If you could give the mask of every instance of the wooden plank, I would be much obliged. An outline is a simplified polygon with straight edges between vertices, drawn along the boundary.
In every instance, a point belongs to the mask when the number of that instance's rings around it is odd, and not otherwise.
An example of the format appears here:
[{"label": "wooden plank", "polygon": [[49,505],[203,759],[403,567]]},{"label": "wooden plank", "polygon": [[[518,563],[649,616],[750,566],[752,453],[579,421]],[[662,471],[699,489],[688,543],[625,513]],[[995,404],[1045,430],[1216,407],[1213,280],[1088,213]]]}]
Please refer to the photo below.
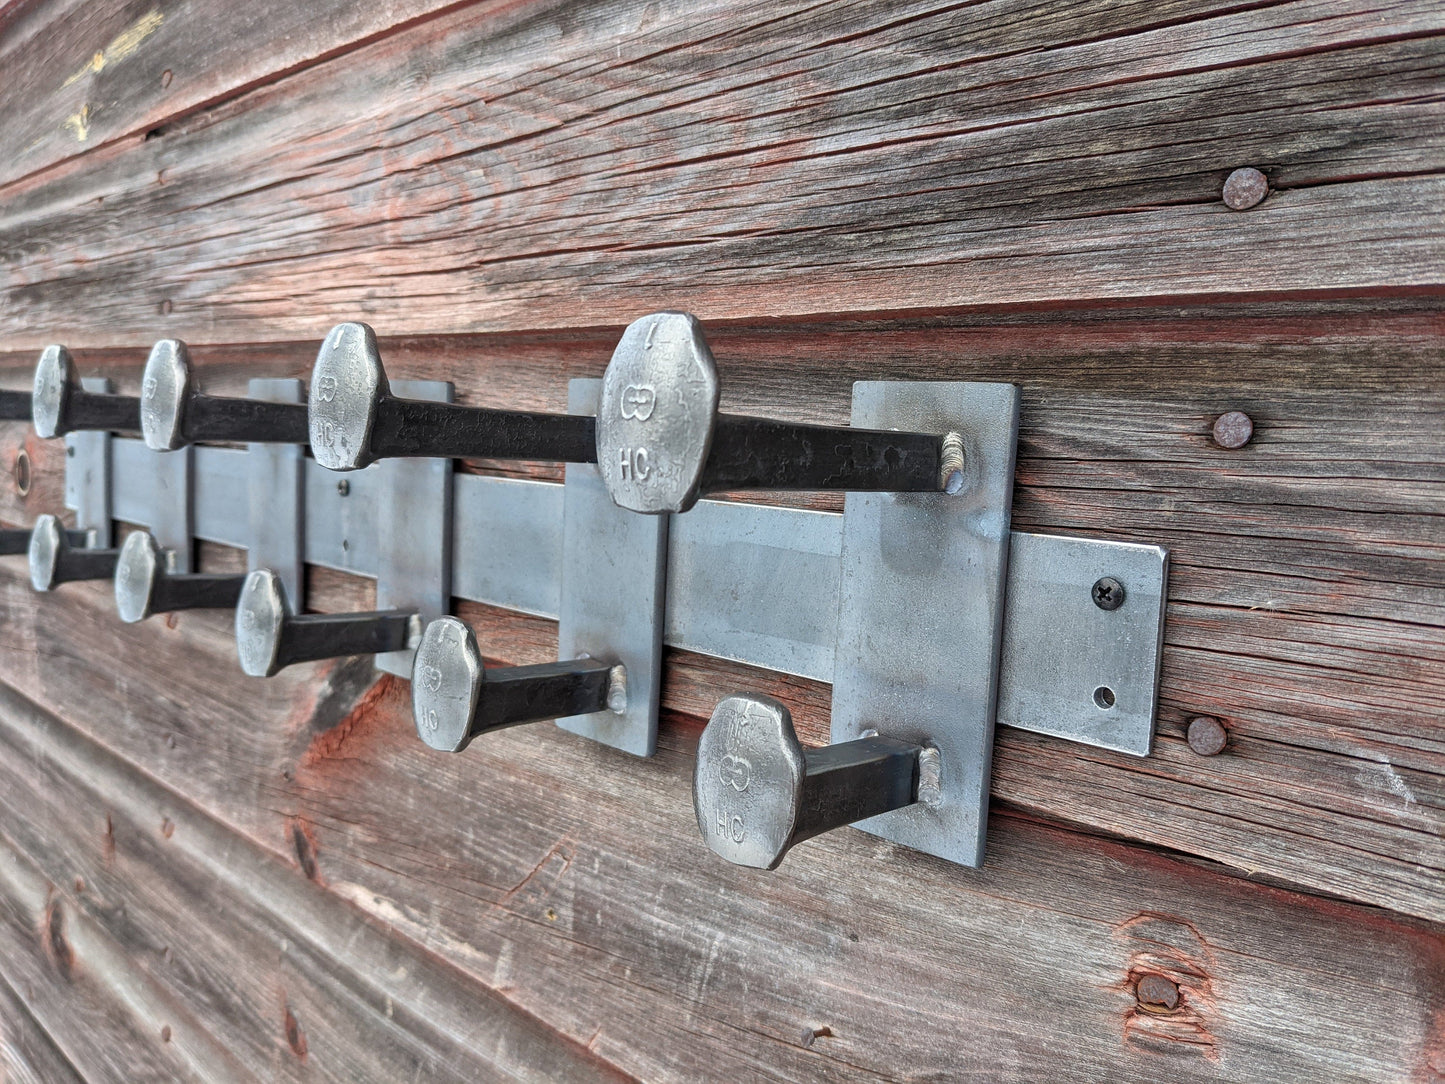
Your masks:
[{"label": "wooden plank", "polygon": [[81,1084],[83,1079],[34,1017],[26,1003],[34,998],[23,999],[4,980],[0,979],[0,1048],[0,1068],[8,1081],[54,1084]]},{"label": "wooden plank", "polygon": [[117,141],[138,141],[154,130],[204,108],[210,108],[321,61],[335,59],[388,32],[459,5],[453,0],[391,0],[387,3],[359,5],[339,2],[218,4],[193,0],[53,0],[45,3],[16,3],[0,14],[0,59],[8,75],[0,97],[8,153],[0,164],[0,187]]},{"label": "wooden plank", "polygon": [[[310,336],[336,320],[368,317],[386,334],[617,325],[658,307],[687,308],[711,320],[1032,305],[1062,301],[1440,290],[1442,151],[1435,111],[1445,69],[1440,5],[1414,0],[1350,9],[1323,0],[1227,7],[1200,2],[1076,5],[1065,14],[1021,0],[976,5],[709,3],[640,11],[631,1],[597,0],[499,22],[465,10],[431,20],[163,130],[157,139],[119,142],[52,176],[12,187],[0,210],[0,250],[8,254],[0,345],[31,349],[58,337],[74,346],[144,344],[164,331],[200,341],[275,341]],[[1264,167],[1277,191],[1250,213],[1229,212],[1218,198],[1224,176],[1240,164]]]},{"label": "wooden plank", "polygon": [[[670,720],[659,757],[640,762],[544,726],[510,731],[458,758],[429,754],[413,739],[400,684],[387,677],[339,722],[310,695],[289,718],[253,708],[249,740],[287,768],[264,779],[235,775],[207,813],[151,779],[205,758],[192,733],[141,768],[82,734],[105,732],[97,703],[75,728],[0,690],[0,740],[8,818],[27,823],[48,878],[91,877],[106,895],[95,921],[118,926],[120,910],[208,971],[225,963],[203,958],[218,939],[227,957],[246,953],[248,919],[302,969],[293,942],[366,977],[376,1015],[384,999],[409,1030],[445,1014],[476,1021],[479,1000],[498,996],[634,1076],[658,1081],[726,1077],[775,1080],[911,1078],[1345,1081],[1426,1078],[1441,1056],[1437,1010],[1445,987],[1445,941],[1367,910],[1296,895],[1005,815],[995,823],[988,867],[969,872],[846,830],[799,848],[775,876],[721,864],[698,842],[687,797],[697,726]],[[217,909],[197,906],[192,891],[243,903],[206,943],[184,946],[185,931]],[[522,1042],[515,1032],[470,1044],[455,1073],[480,1072]],[[1181,990],[1174,1013],[1141,1009],[1135,985],[1146,974],[1165,976]],[[75,809],[110,810],[118,826],[115,866],[107,873],[102,845]],[[198,734],[228,726],[220,705],[180,689]],[[330,1051],[314,1038],[315,1008],[307,1019],[308,1065],[320,1073]],[[147,719],[160,748],[173,720]],[[162,981],[195,984],[178,964]],[[246,1028],[262,1013],[249,1012],[230,1025]],[[532,1061],[531,1076],[556,1076]]]},{"label": "wooden plank", "polygon": [[[955,327],[714,329],[727,408],[817,421],[846,421],[852,379],[881,376],[1015,380],[1024,390],[1015,523],[1022,528],[1166,544],[1174,551],[1159,732],[1155,755],[1143,761],[1023,733],[1001,732],[995,753],[994,796],[1013,808],[1208,858],[1323,892],[1440,920],[1445,859],[1445,659],[1442,655],[1445,477],[1437,442],[1444,423],[1440,314],[1434,310],[1372,313],[1341,306],[1259,312],[1237,309],[992,319]],[[161,656],[149,633],[113,630],[110,599],[76,593],[38,607],[15,563],[8,597],[12,643],[43,656],[15,658],[16,681],[66,715],[97,699],[131,712],[106,667],[67,660],[69,638],[89,639],[104,656],[185,673],[174,695],[214,700],[213,674],[190,651],[205,650],[230,667],[229,629],[182,619]],[[612,340],[605,334],[394,341],[385,346],[395,374],[455,379],[464,402],[561,409],[568,375],[598,375]],[[727,693],[754,687],[784,697],[807,741],[827,740],[830,688],[682,654],[669,656],[665,704],[701,718]],[[304,375],[312,346],[198,350],[212,386],[231,391],[256,371]],[[489,655],[510,662],[540,661],[556,650],[552,626],[461,608],[483,625]],[[249,745],[250,714],[242,711],[216,731],[207,787],[224,786],[232,771],[275,772]],[[1215,414],[1239,406],[1255,415],[1258,437],[1240,453],[1216,449],[1207,436]],[[1188,719],[1199,713],[1223,719],[1231,745],[1220,757],[1199,757],[1183,741]],[[365,586],[321,578],[335,587],[313,598],[322,609],[367,608]],[[138,724],[108,734],[141,760],[156,752],[152,731]],[[94,356],[133,387],[138,352]],[[24,521],[36,511],[0,493],[0,517]],[[288,714],[298,686],[260,709]],[[162,715],[186,734],[193,730],[168,706]],[[233,694],[244,705],[260,694],[244,685]],[[41,477],[61,469],[53,458],[36,466]]]},{"label": "wooden plank", "polygon": [[[0,799],[11,834],[0,857],[2,898],[43,910],[44,923],[28,914],[32,946],[66,957],[59,977],[66,982],[90,979],[102,988],[108,1018],[134,1020],[138,1037],[105,1043],[108,1072],[87,1074],[125,1080],[147,1057],[137,1045],[178,1053],[191,1079],[378,1080],[625,1079],[602,1060],[537,1025],[507,999],[416,949],[313,883],[314,866],[283,863],[67,727],[12,694],[0,694],[0,743],[6,751]],[[293,852],[306,831],[294,822],[285,832]],[[62,1028],[82,1022],[62,1011]],[[52,930],[44,945],[34,930]]]}]

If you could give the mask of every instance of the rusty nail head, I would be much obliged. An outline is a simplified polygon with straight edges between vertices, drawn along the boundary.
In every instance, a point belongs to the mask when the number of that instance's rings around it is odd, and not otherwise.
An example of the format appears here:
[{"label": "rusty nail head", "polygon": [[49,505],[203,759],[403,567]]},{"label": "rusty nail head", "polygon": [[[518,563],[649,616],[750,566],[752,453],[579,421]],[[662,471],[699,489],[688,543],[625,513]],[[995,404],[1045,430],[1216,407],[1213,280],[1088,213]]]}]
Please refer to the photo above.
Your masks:
[{"label": "rusty nail head", "polygon": [[1187,731],[1187,740],[1190,747],[1197,754],[1203,756],[1213,756],[1223,751],[1227,742],[1227,731],[1217,719],[1205,716],[1190,719]]},{"label": "rusty nail head", "polygon": [[1092,599],[1098,608],[1105,611],[1117,610],[1124,602],[1126,593],[1124,587],[1120,581],[1112,577],[1103,577],[1095,582],[1091,590]]},{"label": "rusty nail head", "polygon": [[1245,167],[1233,170],[1223,184],[1222,197],[1227,206],[1236,211],[1248,210],[1262,202],[1268,192],[1268,180],[1260,170],[1252,167]]},{"label": "rusty nail head", "polygon": [[817,1038],[826,1037],[830,1037],[832,1034],[830,1027],[825,1026],[819,1027],[806,1027],[802,1030],[801,1041],[801,1045],[805,1048],[811,1048]]},{"label": "rusty nail head", "polygon": [[1239,449],[1249,442],[1252,437],[1253,425],[1250,416],[1241,411],[1230,411],[1219,416],[1215,421],[1213,427],[1213,439],[1219,447],[1232,450]]},{"label": "rusty nail head", "polygon": [[1149,973],[1140,977],[1136,984],[1136,997],[1141,1006],[1154,1011],[1171,1011],[1178,1007],[1180,999],[1179,989],[1175,983],[1162,975],[1154,973]]}]

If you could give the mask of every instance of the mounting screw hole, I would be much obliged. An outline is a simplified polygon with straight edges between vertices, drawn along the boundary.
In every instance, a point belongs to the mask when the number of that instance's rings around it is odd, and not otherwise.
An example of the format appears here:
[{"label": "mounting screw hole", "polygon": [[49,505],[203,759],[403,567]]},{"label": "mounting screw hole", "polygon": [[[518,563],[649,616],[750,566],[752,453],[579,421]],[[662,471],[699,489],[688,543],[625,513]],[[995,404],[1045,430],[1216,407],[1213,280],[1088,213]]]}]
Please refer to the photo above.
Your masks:
[{"label": "mounting screw hole", "polygon": [[1093,691],[1093,699],[1097,707],[1104,710],[1112,709],[1116,702],[1116,697],[1114,691],[1110,688],[1106,686],[1100,686]]},{"label": "mounting screw hole", "polygon": [[13,478],[15,487],[19,496],[24,497],[30,492],[32,479],[30,460],[26,451],[20,450],[17,454],[13,466]]}]

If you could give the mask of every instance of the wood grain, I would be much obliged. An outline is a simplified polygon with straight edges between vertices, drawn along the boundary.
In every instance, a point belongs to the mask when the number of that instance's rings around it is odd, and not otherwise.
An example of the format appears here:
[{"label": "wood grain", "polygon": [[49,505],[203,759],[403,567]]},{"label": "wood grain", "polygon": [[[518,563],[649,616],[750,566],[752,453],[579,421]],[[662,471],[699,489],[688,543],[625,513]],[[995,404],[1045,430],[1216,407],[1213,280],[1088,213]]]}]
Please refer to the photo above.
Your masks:
[{"label": "wood grain", "polygon": [[[293,780],[267,783],[261,802],[234,784],[220,811],[248,821],[248,842],[86,735],[7,692],[0,692],[5,801],[23,805],[43,874],[64,884],[79,875],[108,906],[92,906],[95,924],[152,956],[157,942],[176,945],[175,961],[155,979],[214,1023],[223,1006],[195,993],[220,977],[242,1003],[226,1028],[259,1030],[251,1045],[276,1044],[277,1001],[235,971],[269,973],[276,950],[228,968],[186,937],[197,922],[195,892],[243,904],[222,935],[224,959],[245,948],[244,917],[260,918],[262,942],[285,936],[279,956],[289,1004],[297,971],[350,970],[376,989],[365,1010],[324,987],[307,1014],[305,1068],[321,1077],[379,1079],[376,1049],[404,1034],[418,1042],[466,983],[474,990],[450,1008],[470,1019],[485,988],[639,1078],[1024,1080],[1054,1075],[1132,1080],[1395,1080],[1426,1077],[1438,1063],[1445,945],[1438,936],[1355,909],[1248,884],[1117,844],[1091,841],[1012,817],[999,817],[989,868],[968,872],[846,830],[798,850],[776,876],[720,864],[697,842],[686,799],[692,752],[687,730],[670,728],[659,758],[639,763],[547,727],[513,730],[468,757],[426,755],[412,737],[391,678],[290,762]],[[458,1075],[485,1074],[497,1053],[536,1057],[511,1030],[501,1048],[474,1042],[446,1066]],[[1171,1014],[1140,1009],[1134,984],[1149,973],[1177,982],[1182,1002]],[[351,1053],[324,1034],[348,1028],[347,1011],[388,1030]],[[113,857],[76,811],[104,809],[118,824]],[[291,734],[268,716],[251,738],[274,755]],[[431,957],[466,974],[445,986]],[[188,735],[168,759],[193,759]],[[211,716],[213,705],[192,697],[191,712]],[[555,1076],[533,1060],[524,1076]],[[77,970],[93,947],[76,946]]]},{"label": "wood grain", "polygon": [[[119,141],[59,170],[10,186],[0,212],[5,287],[0,346],[29,349],[61,337],[73,346],[143,344],[165,333],[200,341],[262,341],[316,336],[337,319],[368,318],[386,335],[614,325],[659,308],[687,308],[710,320],[1030,305],[1085,300],[1440,290],[1442,154],[1435,118],[1445,70],[1440,6],[1416,0],[1353,9],[1319,1],[1227,7],[1206,2],[1080,4],[1065,14],[1021,0],[976,5],[709,3],[675,7],[612,1],[482,15],[470,8],[441,16],[181,120],[145,141]],[[1230,212],[1219,199],[1223,177],[1240,164],[1264,168],[1275,192],[1252,212]]]},{"label": "wood grain", "polygon": [[0,1009],[3,1013],[3,1043],[0,1047],[0,1069],[4,1070],[6,1080],[52,1084],[81,1084],[83,1079],[32,1015],[28,1003],[35,1001],[33,997],[23,998],[0,978]]},{"label": "wood grain", "polygon": [[[1434,310],[1368,313],[1346,306],[1254,313],[1242,309],[990,319],[947,327],[716,329],[710,333],[723,370],[725,408],[819,421],[846,421],[851,380],[864,377],[1004,379],[1018,381],[1024,394],[1014,520],[1020,528],[1168,545],[1173,567],[1156,754],[1143,761],[1024,733],[1000,732],[992,782],[996,800],[1031,813],[1227,863],[1243,871],[1437,920],[1445,919],[1445,757],[1444,718],[1445,472],[1437,447],[1445,421],[1441,316]],[[597,375],[611,347],[607,335],[387,341],[386,355],[393,374],[455,379],[464,402],[561,409],[568,375]],[[831,688],[676,652],[668,658],[665,704],[704,719],[720,698],[739,689],[769,691],[789,702],[807,741],[826,741]],[[311,346],[197,350],[209,387],[233,391],[247,374],[305,374]],[[487,653],[501,662],[540,662],[556,651],[552,625],[461,607],[483,627]],[[46,650],[63,651],[66,637],[85,636],[116,658],[143,658],[130,635],[93,630],[114,620],[104,597],[44,635]],[[1256,440],[1238,453],[1215,448],[1207,435],[1217,413],[1242,406],[1256,418]],[[1220,757],[1200,758],[1183,741],[1188,718],[1203,713],[1225,721],[1231,745]],[[312,605],[337,610],[370,606],[368,585],[312,575]],[[68,716],[105,691],[104,679],[66,675],[47,684],[72,691],[46,703]],[[9,626],[25,645],[41,613],[59,621],[60,606],[37,606],[21,582]],[[139,353],[81,355],[133,386]],[[189,635],[178,635],[170,654],[143,667],[194,673]],[[0,516],[27,522],[39,509],[0,495]],[[176,697],[204,696],[210,673],[181,681]],[[236,716],[237,734],[217,737],[228,747],[244,744],[248,717]],[[54,459],[36,464],[40,476],[60,470]]]},{"label": "wood grain", "polygon": [[0,60],[8,74],[0,99],[6,143],[12,150],[0,163],[0,187],[120,141],[137,144],[159,127],[230,100],[317,63],[341,58],[362,44],[459,4],[442,0],[399,0],[363,5],[335,2],[218,4],[195,0],[51,0],[10,4],[0,15]]},{"label": "wood grain", "polygon": [[[7,749],[0,795],[8,824],[17,828],[0,851],[0,893],[26,917],[13,932],[48,980],[88,985],[106,1016],[136,1033],[112,1045],[113,1067],[86,1066],[88,1079],[130,1079],[126,1063],[142,1035],[161,1061],[177,1061],[179,1072],[196,1080],[625,1079],[602,1061],[529,1019],[504,997],[431,957],[314,884],[315,859],[297,864],[311,829],[294,820],[284,828],[293,861],[283,863],[76,734],[17,698],[0,693],[0,743]],[[63,1035],[83,1021],[62,1004],[47,1007],[46,1026]],[[97,1044],[79,1037],[75,1044],[89,1057]],[[23,969],[24,981],[41,981]]]}]

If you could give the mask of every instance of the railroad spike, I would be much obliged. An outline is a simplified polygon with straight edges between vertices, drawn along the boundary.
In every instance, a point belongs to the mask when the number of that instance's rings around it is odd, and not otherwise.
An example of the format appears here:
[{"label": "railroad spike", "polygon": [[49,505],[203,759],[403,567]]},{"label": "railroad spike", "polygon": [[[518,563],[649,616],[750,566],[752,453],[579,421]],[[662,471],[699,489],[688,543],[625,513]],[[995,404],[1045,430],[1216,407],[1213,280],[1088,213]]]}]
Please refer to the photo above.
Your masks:
[{"label": "railroad spike", "polygon": [[143,376],[140,411],[141,431],[147,447],[157,451],[173,451],[198,442],[307,444],[309,437],[307,410],[305,404],[261,401],[253,399],[210,396],[195,390],[187,344],[177,339],[162,339],[153,344]]},{"label": "railroad spike", "polygon": [[925,787],[936,789],[937,750],[885,737],[874,736],[806,750],[798,742],[787,707],[772,698],[759,695],[733,695],[719,703],[700,739],[694,773],[694,805],[699,827],[711,850],[734,864],[774,870],[793,846],[821,833],[918,802],[921,776]]},{"label": "railroad spike", "polygon": [[412,679],[413,715],[419,737],[432,749],[459,753],[479,734],[520,724],[606,710],[625,711],[625,674],[622,667],[591,658],[485,670],[473,631],[455,617],[444,617],[428,624],[416,653]]},{"label": "railroad spike", "polygon": [[37,435],[43,438],[52,438],[79,431],[111,431],[136,432],[141,429],[139,397],[86,391],[81,387],[71,355],[63,345],[49,345],[42,351],[35,373],[32,400],[32,419]]},{"label": "railroad spike", "polygon": [[300,662],[401,650],[414,645],[419,637],[421,620],[418,614],[405,611],[388,611],[334,614],[291,614],[280,578],[269,569],[256,569],[247,575],[236,609],[235,629],[239,660],[244,674],[268,678],[288,666]]}]

